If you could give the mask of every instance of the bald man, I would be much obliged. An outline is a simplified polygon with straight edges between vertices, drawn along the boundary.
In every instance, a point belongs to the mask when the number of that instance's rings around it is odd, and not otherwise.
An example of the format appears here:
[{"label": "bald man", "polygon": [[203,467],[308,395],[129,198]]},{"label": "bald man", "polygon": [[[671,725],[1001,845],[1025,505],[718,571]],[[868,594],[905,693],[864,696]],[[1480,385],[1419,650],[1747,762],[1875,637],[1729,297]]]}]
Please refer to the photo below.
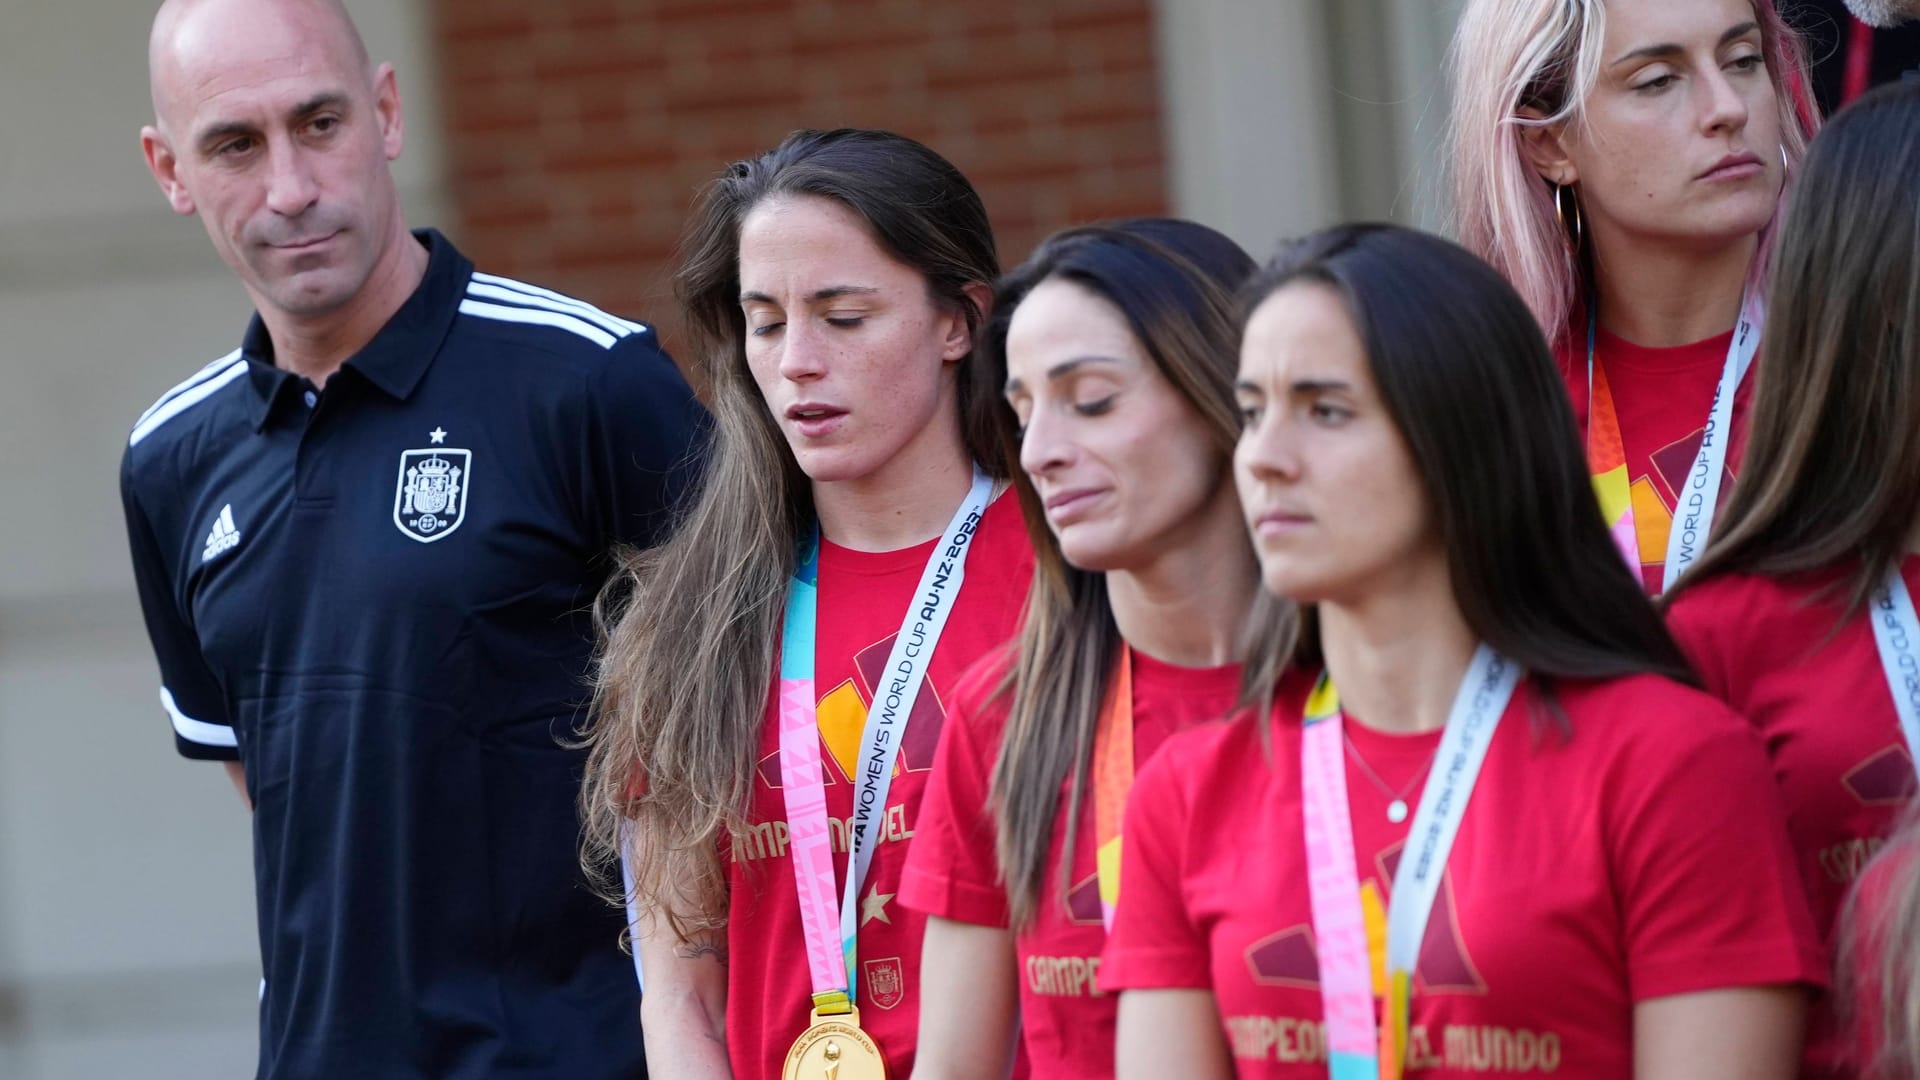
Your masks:
[{"label": "bald man", "polygon": [[334,0],[168,0],[155,19],[149,56],[155,121],[140,133],[147,164],[173,210],[198,217],[256,307],[239,347],[166,392],[135,424],[123,458],[122,485],[135,576],[179,753],[227,762],[253,812],[258,927],[265,977],[260,1009],[259,1078],[628,1077],[644,1075],[635,980],[618,944],[623,919],[591,892],[576,863],[579,751],[566,743],[589,676],[592,633],[587,611],[609,572],[609,548],[652,544],[685,482],[705,418],[648,328],[539,287],[477,272],[440,233],[407,228],[389,168],[404,146],[401,99],[392,67],[373,67],[345,10]]}]

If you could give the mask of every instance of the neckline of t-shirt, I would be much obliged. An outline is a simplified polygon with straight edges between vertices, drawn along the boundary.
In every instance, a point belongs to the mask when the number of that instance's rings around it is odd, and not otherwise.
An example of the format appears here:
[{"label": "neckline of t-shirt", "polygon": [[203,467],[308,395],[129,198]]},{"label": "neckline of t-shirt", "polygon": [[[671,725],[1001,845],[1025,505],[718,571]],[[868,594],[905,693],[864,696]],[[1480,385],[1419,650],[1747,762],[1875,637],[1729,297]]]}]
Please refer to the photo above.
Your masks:
[{"label": "neckline of t-shirt", "polygon": [[[830,569],[834,575],[848,575],[873,578],[892,576],[910,570],[917,573],[925,567],[946,533],[943,527],[942,534],[912,546],[876,552],[861,550],[835,543],[823,534],[820,539],[820,565],[823,572]],[[982,515],[969,551],[969,563],[991,521],[997,517],[996,511],[1003,499],[997,497],[990,501]]]},{"label": "neckline of t-shirt", "polygon": [[863,551],[834,543],[823,536],[821,540],[820,566],[823,572],[830,568],[835,575],[844,574],[865,577],[885,577],[909,570],[918,571],[924,567],[942,537],[936,537],[909,547],[877,552]]},{"label": "neckline of t-shirt", "polygon": [[1717,375],[1723,367],[1733,334],[1732,329],[1695,342],[1675,346],[1654,347],[1637,344],[1601,328],[1597,334],[1596,348],[1600,359],[1610,373],[1615,370],[1648,374],[1670,374],[1710,369]]},{"label": "neckline of t-shirt", "polygon": [[1443,729],[1413,733],[1391,732],[1373,728],[1348,716],[1344,724],[1346,734],[1361,757],[1378,771],[1383,764],[1404,765],[1430,759],[1437,749],[1443,735]]},{"label": "neckline of t-shirt", "polygon": [[1205,695],[1222,688],[1237,692],[1242,675],[1242,666],[1239,662],[1205,667],[1187,667],[1154,657],[1137,647],[1131,647],[1136,694],[1143,688],[1150,688],[1153,692],[1174,691],[1181,693]]}]

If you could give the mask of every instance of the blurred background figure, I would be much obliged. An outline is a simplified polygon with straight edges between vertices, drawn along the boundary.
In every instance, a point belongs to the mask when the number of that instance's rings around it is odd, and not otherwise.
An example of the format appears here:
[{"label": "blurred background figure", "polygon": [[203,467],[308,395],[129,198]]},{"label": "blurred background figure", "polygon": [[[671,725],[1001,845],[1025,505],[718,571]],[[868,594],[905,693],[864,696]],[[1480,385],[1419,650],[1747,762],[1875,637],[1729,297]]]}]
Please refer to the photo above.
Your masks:
[{"label": "blurred background figure", "polygon": [[1821,110],[1829,115],[1873,86],[1896,80],[1920,67],[1920,11],[1920,0],[1802,0],[1786,6],[1788,15],[1805,34],[1813,63],[1812,86]]},{"label": "blurred background figure", "polygon": [[1858,19],[1873,26],[1889,27],[1920,18],[1920,4],[1912,0],[1847,0],[1847,6]]}]

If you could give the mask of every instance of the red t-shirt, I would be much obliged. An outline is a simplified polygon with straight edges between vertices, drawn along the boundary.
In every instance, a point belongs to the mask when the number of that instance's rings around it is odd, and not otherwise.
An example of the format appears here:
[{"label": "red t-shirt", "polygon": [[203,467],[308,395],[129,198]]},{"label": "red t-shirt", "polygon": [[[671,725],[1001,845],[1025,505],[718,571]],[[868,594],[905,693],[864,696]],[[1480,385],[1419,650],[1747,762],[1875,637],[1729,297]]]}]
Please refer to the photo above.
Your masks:
[{"label": "red t-shirt", "polygon": [[[1039,910],[1032,925],[1016,937],[1023,1042],[1036,1077],[1113,1077],[1116,999],[1102,994],[1096,981],[1105,938],[1095,865],[1096,829],[1092,792],[1084,791],[1070,883],[1062,881],[1059,873],[1072,780],[1062,786]],[[902,885],[901,901],[927,914],[985,926],[1007,927],[1010,915],[996,855],[996,826],[987,794],[1011,705],[1008,693],[990,699],[1009,663],[1003,654],[980,662],[963,681],[941,744]],[[1240,665],[1198,669],[1176,667],[1136,651],[1133,655],[1134,750],[1137,771],[1171,734],[1230,713],[1239,695]]]},{"label": "red t-shirt", "polygon": [[[1644,586],[1651,595],[1660,592],[1677,491],[1682,489],[1698,453],[1732,338],[1731,331],[1691,344],[1665,348],[1642,347],[1600,329],[1596,338],[1596,351],[1611,388],[1625,450]],[[1570,345],[1563,345],[1558,356],[1584,444],[1589,419],[1586,344],[1583,322]],[[1734,398],[1732,432],[1724,474],[1721,506],[1745,446],[1747,413],[1753,380],[1750,372]]]},{"label": "red t-shirt", "polygon": [[[1557,695],[1572,728],[1569,737],[1536,720],[1537,683],[1523,682],[1492,742],[1450,858],[1414,977],[1408,1075],[1465,1079],[1490,1072],[1624,1078],[1632,1076],[1632,1005],[1642,1000],[1712,988],[1823,981],[1825,968],[1787,850],[1782,812],[1750,727],[1709,696],[1645,675],[1596,683],[1562,680]],[[1211,988],[1239,1076],[1324,1080],[1326,1051],[1308,893],[1301,793],[1298,701],[1272,719],[1270,754],[1252,723],[1204,727],[1170,740],[1136,782],[1125,823],[1126,883],[1100,974],[1106,989]],[[1415,803],[1441,733],[1401,736],[1372,731],[1350,719],[1346,726],[1371,776],[1348,754],[1347,781],[1362,888],[1386,903],[1411,821],[1388,823],[1389,788]]]},{"label": "red t-shirt", "polygon": [[[1830,939],[1848,888],[1897,824],[1902,811],[1920,786],[1882,668],[1868,616],[1863,612],[1843,622],[1843,598],[1817,595],[1842,581],[1845,572],[1837,571],[1788,582],[1746,574],[1729,574],[1689,586],[1669,611],[1669,625],[1708,689],[1753,723],[1765,744],[1788,815],[1789,833],[1817,928]],[[1840,1058],[1829,1009],[1819,1009],[1810,1020],[1807,1061],[1815,1076],[1825,1074]],[[1908,556],[1901,569],[1910,590],[1920,594],[1920,556]]]},{"label": "red t-shirt", "polygon": [[[855,990],[862,1026],[878,1043],[894,1076],[911,1073],[919,1007],[918,974],[925,917],[902,908],[896,896],[920,802],[942,734],[953,689],[967,666],[1014,634],[1032,573],[1032,555],[1016,499],[1002,496],[984,514],[966,563],[965,580],[909,719],[871,868],[861,891]],[[726,859],[730,886],[727,1038],[733,1074],[742,1079],[780,1076],[787,1050],[808,1025],[812,988],[787,836],[778,754],[778,724],[764,721],[747,831],[733,837]],[[815,675],[837,886],[845,885],[847,823],[853,815],[853,769],[869,703],[935,542],[890,552],[865,554],[824,541],[820,552]]]}]

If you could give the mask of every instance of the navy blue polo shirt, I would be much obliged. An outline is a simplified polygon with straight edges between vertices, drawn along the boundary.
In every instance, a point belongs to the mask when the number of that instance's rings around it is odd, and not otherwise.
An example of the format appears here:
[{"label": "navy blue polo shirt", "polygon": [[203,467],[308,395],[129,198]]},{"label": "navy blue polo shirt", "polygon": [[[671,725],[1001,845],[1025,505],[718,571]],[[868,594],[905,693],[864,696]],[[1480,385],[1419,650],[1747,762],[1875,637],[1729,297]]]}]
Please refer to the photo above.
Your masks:
[{"label": "navy blue polo shirt", "polygon": [[617,946],[623,918],[591,893],[577,864],[577,797],[584,754],[567,745],[589,691],[592,599],[610,571],[609,546],[653,543],[692,467],[705,416],[650,330],[556,293],[482,273],[431,230],[429,267],[417,290],[378,335],[318,390],[274,363],[272,345],[256,315],[241,347],[169,392],[137,422],[123,460],[122,483],[135,575],[179,751],[189,757],[241,760],[252,800],[259,932],[264,968],[259,1077],[627,1077],[644,1075],[634,971]]}]

